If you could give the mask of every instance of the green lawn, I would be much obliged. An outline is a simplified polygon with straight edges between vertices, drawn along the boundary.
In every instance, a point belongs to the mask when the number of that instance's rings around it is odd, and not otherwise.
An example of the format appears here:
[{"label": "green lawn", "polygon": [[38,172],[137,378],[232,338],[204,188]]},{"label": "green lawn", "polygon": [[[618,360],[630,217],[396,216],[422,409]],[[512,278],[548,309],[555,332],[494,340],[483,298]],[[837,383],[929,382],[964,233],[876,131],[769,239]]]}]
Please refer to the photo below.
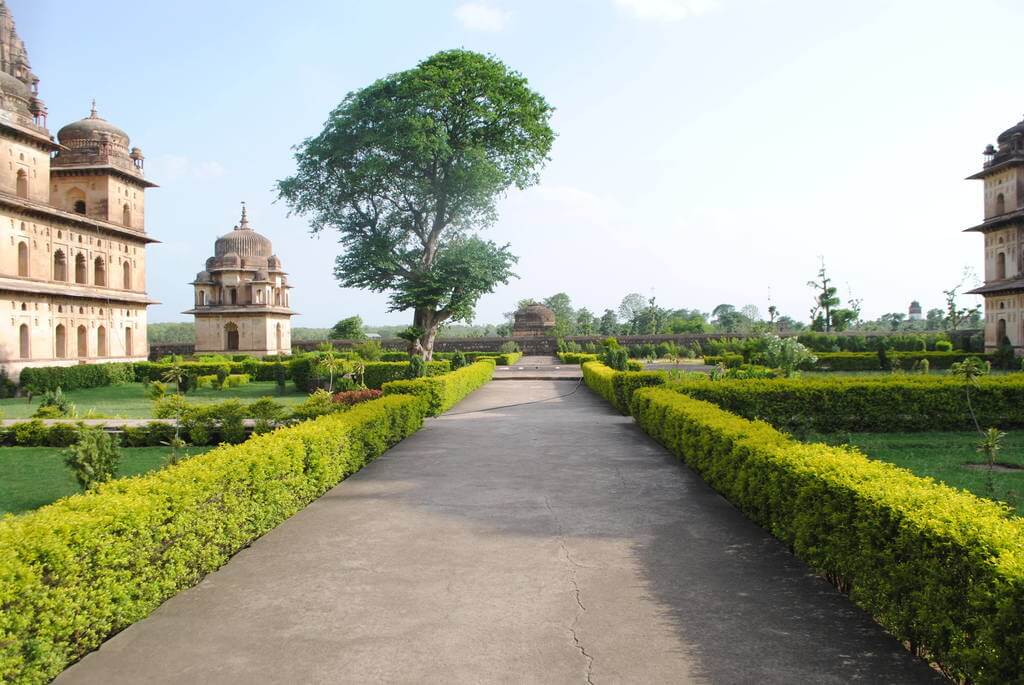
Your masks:
[{"label": "green lawn", "polygon": [[[80,491],[70,469],[63,464],[63,449],[43,447],[2,447],[0,451],[0,515],[7,513],[19,513],[34,509]],[[146,447],[142,448],[124,448],[118,475],[123,476],[132,476],[158,469],[166,464],[171,450],[167,447]],[[183,451],[191,457],[207,451],[213,447],[188,447]]]},{"label": "green lawn", "polygon": [[[965,463],[984,463],[983,455],[975,450],[981,437],[975,432],[930,432],[926,433],[856,433],[809,436],[807,441],[834,444],[849,444],[858,448],[869,457],[902,466],[921,476],[928,476],[954,487],[965,489],[983,497],[992,498],[993,492],[988,488],[988,470],[976,470],[963,467]],[[1006,502],[1015,508],[1019,515],[1024,515],[1024,469],[1017,472],[994,472],[995,499]],[[1002,463],[1024,465],[1024,430],[1007,433],[997,461]]]},{"label": "green lawn", "polygon": [[[152,401],[146,397],[144,387],[140,382],[124,385],[76,390],[66,393],[70,400],[76,406],[79,416],[83,416],[90,410],[105,416],[121,418],[151,418]],[[276,382],[255,382],[229,389],[217,390],[207,388],[191,391],[186,397],[191,403],[214,403],[229,399],[238,399],[244,402],[254,401],[264,396],[271,396],[279,403],[290,406],[300,403],[307,395],[296,390],[293,384],[289,383],[284,394],[278,394]],[[30,404],[25,398],[0,400],[0,418],[14,419],[31,417],[38,406],[38,395]]]}]

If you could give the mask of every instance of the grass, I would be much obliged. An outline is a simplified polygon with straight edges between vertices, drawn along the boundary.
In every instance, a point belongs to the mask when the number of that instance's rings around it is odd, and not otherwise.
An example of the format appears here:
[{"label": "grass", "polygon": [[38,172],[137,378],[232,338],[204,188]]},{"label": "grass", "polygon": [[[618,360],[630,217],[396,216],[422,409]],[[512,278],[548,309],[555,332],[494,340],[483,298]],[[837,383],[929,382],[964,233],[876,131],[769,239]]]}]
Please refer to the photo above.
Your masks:
[{"label": "grass", "polygon": [[[85,416],[87,412],[92,411],[103,416],[121,418],[151,418],[152,402],[146,397],[145,388],[140,382],[129,384],[77,390],[66,392],[69,399],[76,407],[79,416]],[[296,390],[290,382],[284,393],[279,395],[275,381],[265,382],[255,382],[223,390],[204,388],[189,392],[186,397],[190,403],[203,404],[215,403],[229,399],[238,399],[244,402],[254,401],[264,396],[270,396],[279,403],[288,406],[296,405],[306,398],[306,394]],[[0,400],[0,418],[13,419],[29,418],[38,409],[39,395],[30,403],[24,398]]]},{"label": "grass", "polygon": [[[992,474],[994,490],[990,488],[987,469],[971,469],[963,467],[965,463],[984,464],[984,455],[975,451],[981,438],[976,432],[927,432],[923,433],[852,433],[808,436],[808,442],[823,442],[834,445],[847,444],[854,446],[871,458],[891,463],[908,469],[917,475],[933,478],[951,486],[967,490],[977,495],[1006,502],[1020,515],[1024,515],[1024,469],[1017,472],[996,472]],[[1003,449],[996,458],[998,463],[1024,465],[1024,431],[1009,432],[1003,442]]]},{"label": "grass", "polygon": [[[0,451],[0,515],[7,513],[22,513],[51,503],[61,498],[80,492],[71,470],[64,465],[64,449],[48,447],[2,447]],[[166,464],[170,454],[170,447],[123,448],[119,476],[123,477],[137,475],[161,468]],[[183,451],[190,456],[195,456],[214,448],[210,447],[188,447]]]}]

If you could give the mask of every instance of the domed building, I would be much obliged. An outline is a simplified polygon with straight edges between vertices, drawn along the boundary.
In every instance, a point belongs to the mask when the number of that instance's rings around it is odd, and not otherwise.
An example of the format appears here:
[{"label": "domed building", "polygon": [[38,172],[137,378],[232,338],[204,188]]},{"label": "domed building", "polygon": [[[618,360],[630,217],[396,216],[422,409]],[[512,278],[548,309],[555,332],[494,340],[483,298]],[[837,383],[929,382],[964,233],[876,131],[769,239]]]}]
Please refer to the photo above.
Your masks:
[{"label": "domed building", "polygon": [[55,141],[47,128],[47,109],[39,95],[39,78],[32,72],[24,42],[19,38],[9,8],[0,0],[0,159],[0,280],[0,296],[4,319],[0,329],[0,368],[15,379],[25,367],[144,360],[149,354],[146,335],[148,297],[146,291],[146,247],[156,241],[145,233],[144,192],[155,185],[144,177],[142,151],[131,147],[127,133],[98,116],[94,102],[90,116],[62,128]]},{"label": "domed building", "polygon": [[538,303],[530,303],[515,313],[512,334],[512,338],[530,338],[551,336],[556,323],[556,318],[553,312],[547,307]]},{"label": "domed building", "polygon": [[214,252],[192,283],[195,293],[194,308],[184,313],[195,316],[195,352],[200,353],[244,353],[258,355],[287,354],[291,352],[290,318],[295,314],[290,308],[289,286],[279,258],[274,254],[271,241],[250,227],[244,202],[239,224],[215,241]]}]

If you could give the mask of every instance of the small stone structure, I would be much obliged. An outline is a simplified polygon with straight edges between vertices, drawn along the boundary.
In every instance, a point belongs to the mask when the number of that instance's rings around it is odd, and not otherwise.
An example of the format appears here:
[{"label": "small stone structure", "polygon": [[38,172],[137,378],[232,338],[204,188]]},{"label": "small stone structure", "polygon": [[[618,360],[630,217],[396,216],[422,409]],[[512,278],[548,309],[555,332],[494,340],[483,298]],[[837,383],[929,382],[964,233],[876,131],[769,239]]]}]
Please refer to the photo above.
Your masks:
[{"label": "small stone structure", "polygon": [[908,319],[911,321],[917,321],[923,319],[922,311],[922,307],[918,301],[915,300],[910,303],[908,310]]},{"label": "small stone structure", "polygon": [[290,308],[289,285],[280,259],[273,253],[271,241],[251,228],[244,203],[239,224],[215,241],[215,255],[207,260],[205,269],[198,273],[192,284],[195,290],[194,308],[185,312],[195,316],[195,353],[244,353],[258,355],[291,354],[290,318],[295,314]]},{"label": "small stone structure", "polygon": [[551,337],[556,323],[556,318],[552,310],[542,304],[531,303],[515,313],[512,334],[512,339]]}]

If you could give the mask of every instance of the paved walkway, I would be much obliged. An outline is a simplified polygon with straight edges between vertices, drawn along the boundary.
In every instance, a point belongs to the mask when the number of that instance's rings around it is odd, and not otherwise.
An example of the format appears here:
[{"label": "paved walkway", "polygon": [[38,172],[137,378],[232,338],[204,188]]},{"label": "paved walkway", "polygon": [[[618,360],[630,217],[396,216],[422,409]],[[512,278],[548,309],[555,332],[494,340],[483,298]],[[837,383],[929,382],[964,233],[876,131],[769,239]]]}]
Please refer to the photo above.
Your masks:
[{"label": "paved walkway", "polygon": [[[825,582],[813,576],[778,544],[586,388],[555,381],[493,382],[259,540],[197,586],[164,603],[151,617],[122,632],[60,677],[57,683],[362,683],[366,682],[647,683],[896,683],[943,682]],[[569,394],[557,400],[478,413],[467,411]]]},{"label": "paved walkway", "polygon": [[579,364],[563,364],[557,357],[543,356],[524,356],[514,365],[495,367],[494,380],[574,380],[582,378],[582,370]]}]

